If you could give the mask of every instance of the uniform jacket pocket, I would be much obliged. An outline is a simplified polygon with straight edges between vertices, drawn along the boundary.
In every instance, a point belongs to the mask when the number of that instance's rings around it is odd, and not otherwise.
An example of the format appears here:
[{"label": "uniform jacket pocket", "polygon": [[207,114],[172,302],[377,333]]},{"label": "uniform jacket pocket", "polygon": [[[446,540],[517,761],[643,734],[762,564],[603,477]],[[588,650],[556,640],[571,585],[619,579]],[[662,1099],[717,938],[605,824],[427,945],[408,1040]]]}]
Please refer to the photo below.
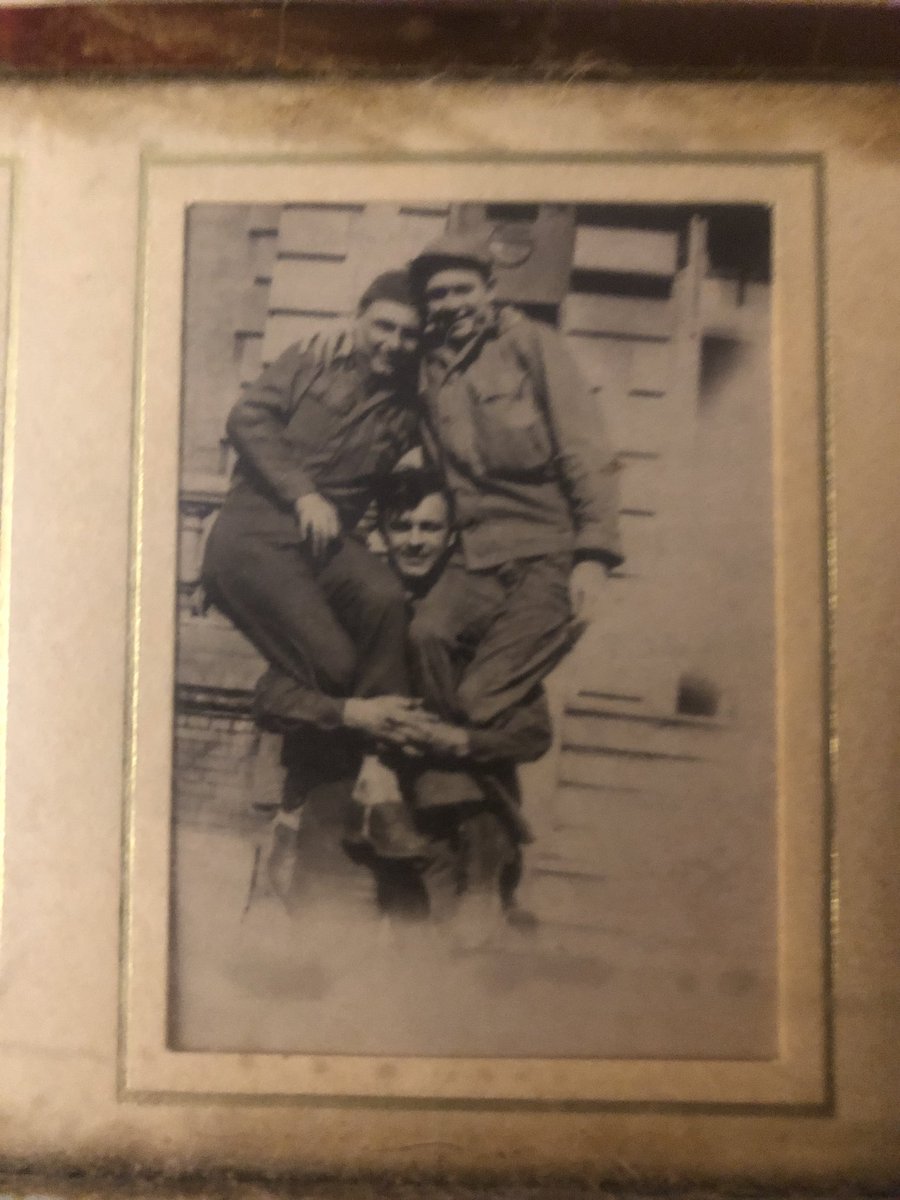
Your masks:
[{"label": "uniform jacket pocket", "polygon": [[526,373],[509,371],[493,381],[490,388],[479,389],[472,397],[472,410],[478,450],[483,466],[488,473],[507,477],[533,473],[548,465],[553,457],[553,446],[547,422],[535,397],[533,383]]},{"label": "uniform jacket pocket", "polygon": [[287,438],[299,448],[313,448],[320,452],[337,436],[357,400],[357,393],[354,379],[336,375],[315,380],[306,386],[297,401],[294,414],[286,431]]}]

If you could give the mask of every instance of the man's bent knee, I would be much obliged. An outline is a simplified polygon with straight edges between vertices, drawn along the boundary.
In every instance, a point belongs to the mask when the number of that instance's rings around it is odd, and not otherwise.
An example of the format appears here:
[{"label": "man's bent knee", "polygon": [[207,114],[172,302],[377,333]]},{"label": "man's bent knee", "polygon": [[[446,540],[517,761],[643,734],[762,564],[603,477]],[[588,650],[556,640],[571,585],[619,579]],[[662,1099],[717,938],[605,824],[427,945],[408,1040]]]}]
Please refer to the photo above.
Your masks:
[{"label": "man's bent knee", "polygon": [[396,611],[406,612],[406,599],[402,584],[392,571],[385,569],[371,572],[360,587],[357,596],[358,603],[369,613],[379,615]]},{"label": "man's bent knee", "polygon": [[449,627],[447,623],[438,612],[423,607],[414,615],[409,628],[409,637],[414,647],[425,648],[432,646],[453,646],[457,639],[456,632]]}]

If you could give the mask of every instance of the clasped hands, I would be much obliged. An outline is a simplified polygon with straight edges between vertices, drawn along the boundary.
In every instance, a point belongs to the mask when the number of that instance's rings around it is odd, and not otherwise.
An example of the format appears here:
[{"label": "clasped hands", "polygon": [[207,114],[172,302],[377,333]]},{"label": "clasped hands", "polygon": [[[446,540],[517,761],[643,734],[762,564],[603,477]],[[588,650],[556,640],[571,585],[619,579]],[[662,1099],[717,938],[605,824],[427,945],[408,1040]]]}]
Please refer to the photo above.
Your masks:
[{"label": "clasped hands", "polygon": [[454,725],[425,710],[419,700],[402,696],[387,695],[371,698],[349,698],[344,705],[344,722],[347,727],[357,729],[380,741],[386,741],[413,755],[427,752],[450,757],[463,757],[469,750],[469,740],[467,732],[463,727]]}]

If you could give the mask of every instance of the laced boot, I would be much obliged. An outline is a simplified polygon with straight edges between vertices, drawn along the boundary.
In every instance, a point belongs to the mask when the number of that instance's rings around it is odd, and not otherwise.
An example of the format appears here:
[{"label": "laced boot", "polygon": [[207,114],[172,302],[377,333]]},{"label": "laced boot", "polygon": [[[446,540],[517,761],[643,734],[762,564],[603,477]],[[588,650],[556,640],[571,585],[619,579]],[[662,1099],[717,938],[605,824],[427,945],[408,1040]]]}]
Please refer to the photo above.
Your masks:
[{"label": "laced boot", "polygon": [[414,827],[411,813],[402,796],[398,779],[394,771],[375,756],[371,755],[365,757],[352,794],[353,801],[364,811],[350,814],[354,822],[345,835],[345,844],[359,845],[361,840],[367,842],[378,857],[394,860],[429,858],[429,843]]}]

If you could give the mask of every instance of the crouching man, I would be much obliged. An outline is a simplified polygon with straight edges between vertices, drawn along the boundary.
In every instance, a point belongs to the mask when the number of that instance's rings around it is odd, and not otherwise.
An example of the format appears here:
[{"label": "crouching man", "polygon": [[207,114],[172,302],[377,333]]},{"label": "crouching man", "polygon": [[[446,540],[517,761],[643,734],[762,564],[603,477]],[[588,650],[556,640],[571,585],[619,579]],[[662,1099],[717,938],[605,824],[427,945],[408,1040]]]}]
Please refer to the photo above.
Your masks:
[{"label": "crouching man", "polygon": [[[516,764],[538,759],[549,749],[553,736],[544,693],[539,683],[488,727],[475,728],[440,720],[425,721],[406,747],[414,752],[400,772],[418,831],[429,841],[429,854],[421,862],[385,862],[373,840],[381,906],[388,911],[424,915],[452,924],[457,936],[471,945],[489,937],[503,919],[515,922],[529,919],[515,904],[515,891],[522,870],[521,846],[532,838],[522,811]],[[457,550],[451,497],[436,471],[400,472],[385,481],[379,503],[379,526],[391,562],[406,587],[412,618],[429,601]],[[439,786],[449,765],[454,785],[465,779],[465,788]],[[439,783],[423,787],[422,780],[436,775]]]}]

